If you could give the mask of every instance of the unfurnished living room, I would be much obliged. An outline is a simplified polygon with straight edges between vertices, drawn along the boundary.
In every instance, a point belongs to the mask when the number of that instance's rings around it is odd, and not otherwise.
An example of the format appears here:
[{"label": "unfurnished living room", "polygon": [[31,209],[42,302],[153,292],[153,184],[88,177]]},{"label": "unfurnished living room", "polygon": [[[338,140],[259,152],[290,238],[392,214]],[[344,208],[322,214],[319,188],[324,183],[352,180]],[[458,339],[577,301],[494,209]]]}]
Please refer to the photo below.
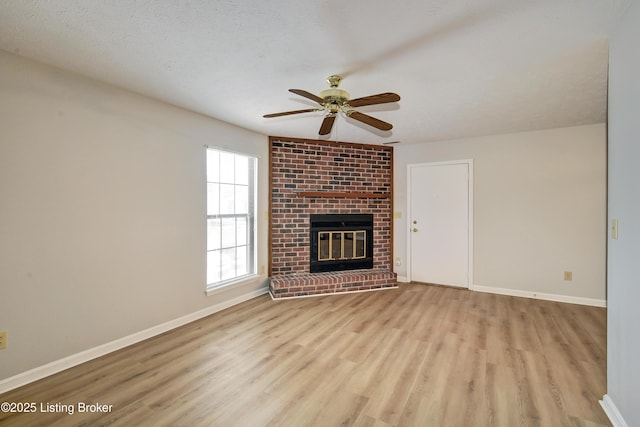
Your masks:
[{"label": "unfurnished living room", "polygon": [[635,0],[312,1],[22,1],[0,0],[0,426],[148,425],[166,426],[640,426],[640,313],[640,282],[635,268],[640,257],[640,142],[640,4]]}]

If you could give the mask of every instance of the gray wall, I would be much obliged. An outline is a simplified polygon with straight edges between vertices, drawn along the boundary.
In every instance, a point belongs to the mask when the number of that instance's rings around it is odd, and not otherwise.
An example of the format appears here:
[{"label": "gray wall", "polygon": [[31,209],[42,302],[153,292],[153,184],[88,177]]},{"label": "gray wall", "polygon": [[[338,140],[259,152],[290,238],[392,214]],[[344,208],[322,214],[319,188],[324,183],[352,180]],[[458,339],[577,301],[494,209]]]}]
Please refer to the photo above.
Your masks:
[{"label": "gray wall", "polygon": [[[394,225],[394,258],[400,258],[402,265],[394,267],[399,276],[407,276],[406,268],[408,229],[406,190],[407,165],[411,164],[468,159],[474,159],[474,224],[474,272],[472,288],[494,289],[508,294],[529,296],[545,294],[569,302],[604,304],[606,280],[606,127],[603,123],[591,125],[418,144],[402,145],[394,147],[394,209],[397,213]],[[564,271],[573,271],[573,281],[564,281]]]},{"label": "gray wall", "polygon": [[609,164],[608,212],[609,220],[619,219],[619,238],[614,241],[609,233],[608,248],[608,381],[607,394],[629,426],[640,426],[640,312],[637,306],[640,299],[640,277],[637,272],[640,259],[640,139],[640,3],[634,2],[614,33],[610,46],[609,118],[608,160]]},{"label": "gray wall", "polygon": [[266,284],[266,274],[257,283],[205,296],[206,225],[205,144],[260,156],[258,271],[263,271],[267,261],[267,225],[268,160],[267,137],[0,51],[0,329],[9,330],[8,349],[0,351],[0,380],[237,298],[259,291]]}]

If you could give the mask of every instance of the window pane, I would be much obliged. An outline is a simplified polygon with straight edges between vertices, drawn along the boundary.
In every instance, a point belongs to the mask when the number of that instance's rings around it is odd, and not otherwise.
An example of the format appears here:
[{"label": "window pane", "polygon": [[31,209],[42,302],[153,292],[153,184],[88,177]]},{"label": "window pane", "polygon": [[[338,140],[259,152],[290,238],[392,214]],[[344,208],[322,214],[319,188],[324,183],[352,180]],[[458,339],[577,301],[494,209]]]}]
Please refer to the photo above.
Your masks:
[{"label": "window pane", "polygon": [[220,214],[234,214],[234,185],[222,184],[220,186]]},{"label": "window pane", "polygon": [[236,253],[236,275],[241,276],[239,275],[244,275],[248,273],[247,258],[247,246],[238,246]]},{"label": "window pane", "polygon": [[234,159],[235,155],[230,153],[220,152],[220,182],[225,183],[233,184],[235,179],[234,168]]},{"label": "window pane", "polygon": [[206,164],[207,182],[219,182],[219,152],[212,150],[206,150],[207,156],[206,160]]},{"label": "window pane", "polygon": [[243,217],[238,217],[236,220],[236,245],[240,246],[247,244],[247,219]]},{"label": "window pane", "polygon": [[235,214],[244,214],[248,213],[249,206],[248,193],[248,186],[236,185],[235,188]]},{"label": "window pane", "polygon": [[220,251],[211,251],[207,253],[207,284],[215,283],[220,281],[221,273],[221,266]]},{"label": "window pane", "polygon": [[207,215],[218,215],[220,211],[220,206],[219,201],[220,197],[219,192],[219,184],[215,183],[207,183]]},{"label": "window pane", "polygon": [[236,231],[235,218],[222,218],[222,248],[228,248],[236,245]]},{"label": "window pane", "polygon": [[221,231],[220,227],[221,227],[220,219],[209,219],[207,222],[207,250],[219,249],[221,244]]},{"label": "window pane", "polygon": [[236,260],[236,248],[231,248],[227,249],[221,249],[221,263],[222,267],[221,276],[221,280],[224,280],[232,278],[236,276],[235,270]]},{"label": "window pane", "polygon": [[249,158],[243,156],[235,155],[235,184],[241,184],[248,185],[249,181],[249,171],[248,167],[249,163]]}]

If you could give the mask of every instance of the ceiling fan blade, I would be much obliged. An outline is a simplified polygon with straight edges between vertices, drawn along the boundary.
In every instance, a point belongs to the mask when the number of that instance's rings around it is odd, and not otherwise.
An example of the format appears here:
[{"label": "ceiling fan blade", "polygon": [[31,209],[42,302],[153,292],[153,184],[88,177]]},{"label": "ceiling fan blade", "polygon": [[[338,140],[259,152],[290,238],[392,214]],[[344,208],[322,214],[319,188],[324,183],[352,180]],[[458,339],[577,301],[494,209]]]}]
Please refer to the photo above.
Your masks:
[{"label": "ceiling fan blade", "polygon": [[327,115],[326,115],[322,123],[319,131],[319,135],[326,135],[330,133],[336,117],[336,113],[331,113]]},{"label": "ceiling fan blade", "polygon": [[316,108],[312,108],[310,109],[296,110],[292,111],[276,113],[268,114],[262,116],[265,118],[270,118],[283,116],[302,113],[312,112],[316,111],[320,111],[320,110]]},{"label": "ceiling fan blade", "polygon": [[354,99],[347,102],[349,106],[354,107],[358,107],[368,105],[380,104],[392,102],[396,102],[400,100],[400,96],[394,93],[386,92],[388,93],[384,93],[363,97]]},{"label": "ceiling fan blade", "polygon": [[350,110],[352,111],[347,112],[347,116],[354,119],[381,130],[386,131],[390,130],[394,127],[391,124],[354,110]]},{"label": "ceiling fan blade", "polygon": [[324,104],[324,99],[320,98],[320,97],[313,94],[304,90],[298,89],[289,89],[289,91],[293,93],[304,97],[312,100],[322,105]]}]

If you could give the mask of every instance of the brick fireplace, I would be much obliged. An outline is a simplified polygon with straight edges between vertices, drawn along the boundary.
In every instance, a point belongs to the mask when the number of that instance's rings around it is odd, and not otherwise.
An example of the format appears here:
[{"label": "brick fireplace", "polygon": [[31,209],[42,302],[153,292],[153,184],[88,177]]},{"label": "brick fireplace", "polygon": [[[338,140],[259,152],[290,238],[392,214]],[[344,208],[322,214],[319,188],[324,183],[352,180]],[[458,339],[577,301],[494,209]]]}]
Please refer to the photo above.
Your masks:
[{"label": "brick fireplace", "polygon": [[[270,257],[269,261],[270,291],[273,298],[286,298],[321,294],[380,289],[398,286],[392,268],[392,201],[393,151],[391,147],[277,137],[270,137]],[[311,270],[311,218],[350,214],[372,217],[374,223],[368,239],[373,239],[369,247],[371,263],[359,265],[354,269],[342,271],[327,271],[324,267]],[[327,255],[333,264],[341,264],[338,259],[361,258],[362,242],[367,240],[365,228],[354,226],[339,234],[325,234],[320,237],[334,239],[333,254]],[[338,240],[345,246],[351,255],[335,251]],[[351,245],[358,246],[354,253]]]}]

